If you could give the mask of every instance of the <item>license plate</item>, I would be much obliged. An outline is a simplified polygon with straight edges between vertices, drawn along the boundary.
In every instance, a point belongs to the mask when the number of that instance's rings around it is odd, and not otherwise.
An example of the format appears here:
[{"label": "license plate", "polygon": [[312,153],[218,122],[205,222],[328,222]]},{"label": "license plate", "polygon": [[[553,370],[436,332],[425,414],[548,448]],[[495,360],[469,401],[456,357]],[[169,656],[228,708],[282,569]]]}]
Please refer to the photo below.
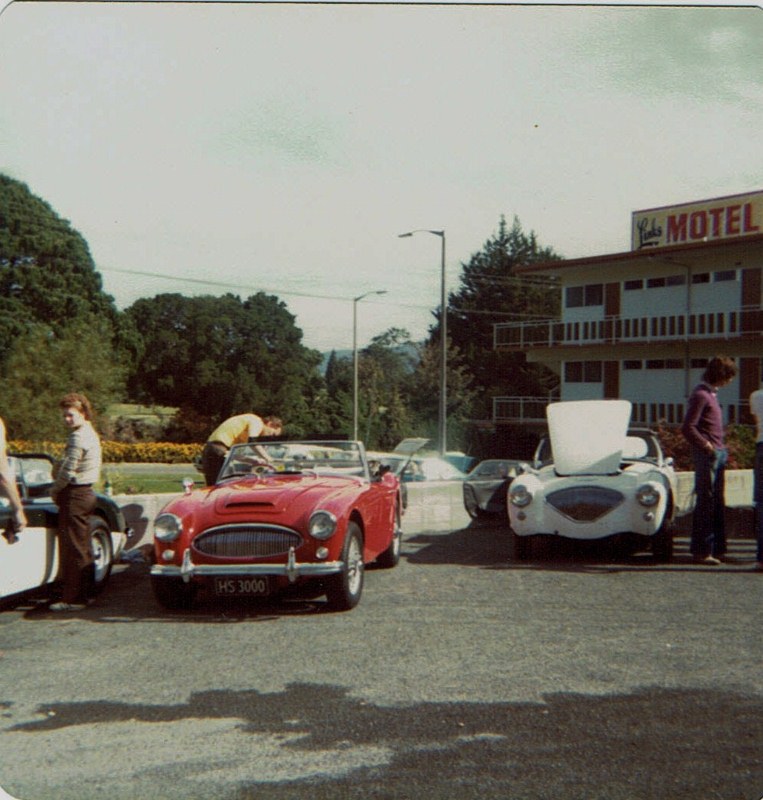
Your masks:
[{"label": "license plate", "polygon": [[266,596],[270,594],[270,581],[268,577],[258,576],[255,577],[249,576],[235,577],[215,577],[214,582],[215,594],[219,596]]}]

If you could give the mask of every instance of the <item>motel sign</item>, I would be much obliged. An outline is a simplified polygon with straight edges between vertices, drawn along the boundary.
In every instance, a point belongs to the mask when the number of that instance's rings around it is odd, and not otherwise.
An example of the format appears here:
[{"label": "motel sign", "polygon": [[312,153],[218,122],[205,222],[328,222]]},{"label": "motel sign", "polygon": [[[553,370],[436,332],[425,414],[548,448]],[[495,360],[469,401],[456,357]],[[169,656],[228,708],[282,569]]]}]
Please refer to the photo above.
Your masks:
[{"label": "motel sign", "polygon": [[710,241],[759,233],[763,230],[763,191],[750,193],[632,212],[632,251],[651,247],[676,245],[704,241]]}]

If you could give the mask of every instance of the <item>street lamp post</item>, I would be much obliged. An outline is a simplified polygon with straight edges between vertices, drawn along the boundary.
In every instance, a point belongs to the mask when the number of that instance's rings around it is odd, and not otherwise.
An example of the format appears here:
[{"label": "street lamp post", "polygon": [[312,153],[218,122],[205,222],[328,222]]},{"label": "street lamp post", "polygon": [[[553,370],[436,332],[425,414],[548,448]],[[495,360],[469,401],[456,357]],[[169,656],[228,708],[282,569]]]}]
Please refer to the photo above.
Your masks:
[{"label": "street lamp post", "polygon": [[358,399],[358,359],[357,336],[357,308],[358,302],[368,296],[386,294],[386,290],[377,290],[375,291],[370,291],[353,298],[353,441],[358,441],[358,410],[359,406]]},{"label": "street lamp post", "polygon": [[419,229],[399,234],[399,238],[410,237],[417,233],[424,232],[440,237],[441,243],[441,329],[440,344],[441,348],[439,413],[438,428],[438,448],[440,456],[444,456],[447,450],[447,321],[445,255],[445,245],[446,239],[444,230]]}]

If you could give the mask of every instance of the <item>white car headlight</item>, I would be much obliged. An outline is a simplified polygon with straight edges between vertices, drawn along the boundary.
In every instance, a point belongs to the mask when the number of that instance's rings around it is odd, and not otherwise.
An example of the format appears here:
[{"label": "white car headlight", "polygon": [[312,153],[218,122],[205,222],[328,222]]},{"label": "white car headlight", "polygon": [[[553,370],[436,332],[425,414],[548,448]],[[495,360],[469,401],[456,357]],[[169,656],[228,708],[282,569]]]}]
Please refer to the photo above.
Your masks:
[{"label": "white car headlight", "polygon": [[182,522],[180,518],[173,514],[169,513],[163,513],[158,516],[154,523],[154,534],[157,539],[164,542],[173,541],[178,538],[182,531]]},{"label": "white car headlight", "polygon": [[334,534],[337,524],[337,518],[330,512],[322,510],[318,510],[311,515],[308,527],[309,532],[312,537],[319,540],[325,540],[329,538]]},{"label": "white car headlight", "polygon": [[638,503],[646,507],[651,507],[657,504],[660,499],[660,494],[658,488],[652,484],[644,484],[636,491],[636,498]]},{"label": "white car headlight", "polygon": [[511,504],[520,508],[529,505],[532,500],[532,494],[523,484],[518,486],[512,486],[510,490],[509,496]]}]

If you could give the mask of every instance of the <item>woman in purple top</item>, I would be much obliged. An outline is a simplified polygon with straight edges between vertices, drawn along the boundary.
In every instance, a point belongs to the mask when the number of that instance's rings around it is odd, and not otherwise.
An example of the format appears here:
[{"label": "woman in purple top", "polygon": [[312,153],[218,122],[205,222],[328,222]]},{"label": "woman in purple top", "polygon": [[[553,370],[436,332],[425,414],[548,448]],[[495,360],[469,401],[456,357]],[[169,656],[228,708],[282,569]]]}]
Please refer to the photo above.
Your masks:
[{"label": "woman in purple top", "polygon": [[730,383],[736,375],[737,367],[732,358],[717,356],[708,361],[700,383],[693,391],[688,400],[687,409],[682,426],[682,433],[689,443],[695,470],[695,483],[696,503],[693,517],[691,551],[696,562],[708,565],[720,564],[726,550],[726,543],[724,519],[725,505],[724,489],[727,454],[724,442],[724,431],[722,411],[717,399],[717,390]]}]

